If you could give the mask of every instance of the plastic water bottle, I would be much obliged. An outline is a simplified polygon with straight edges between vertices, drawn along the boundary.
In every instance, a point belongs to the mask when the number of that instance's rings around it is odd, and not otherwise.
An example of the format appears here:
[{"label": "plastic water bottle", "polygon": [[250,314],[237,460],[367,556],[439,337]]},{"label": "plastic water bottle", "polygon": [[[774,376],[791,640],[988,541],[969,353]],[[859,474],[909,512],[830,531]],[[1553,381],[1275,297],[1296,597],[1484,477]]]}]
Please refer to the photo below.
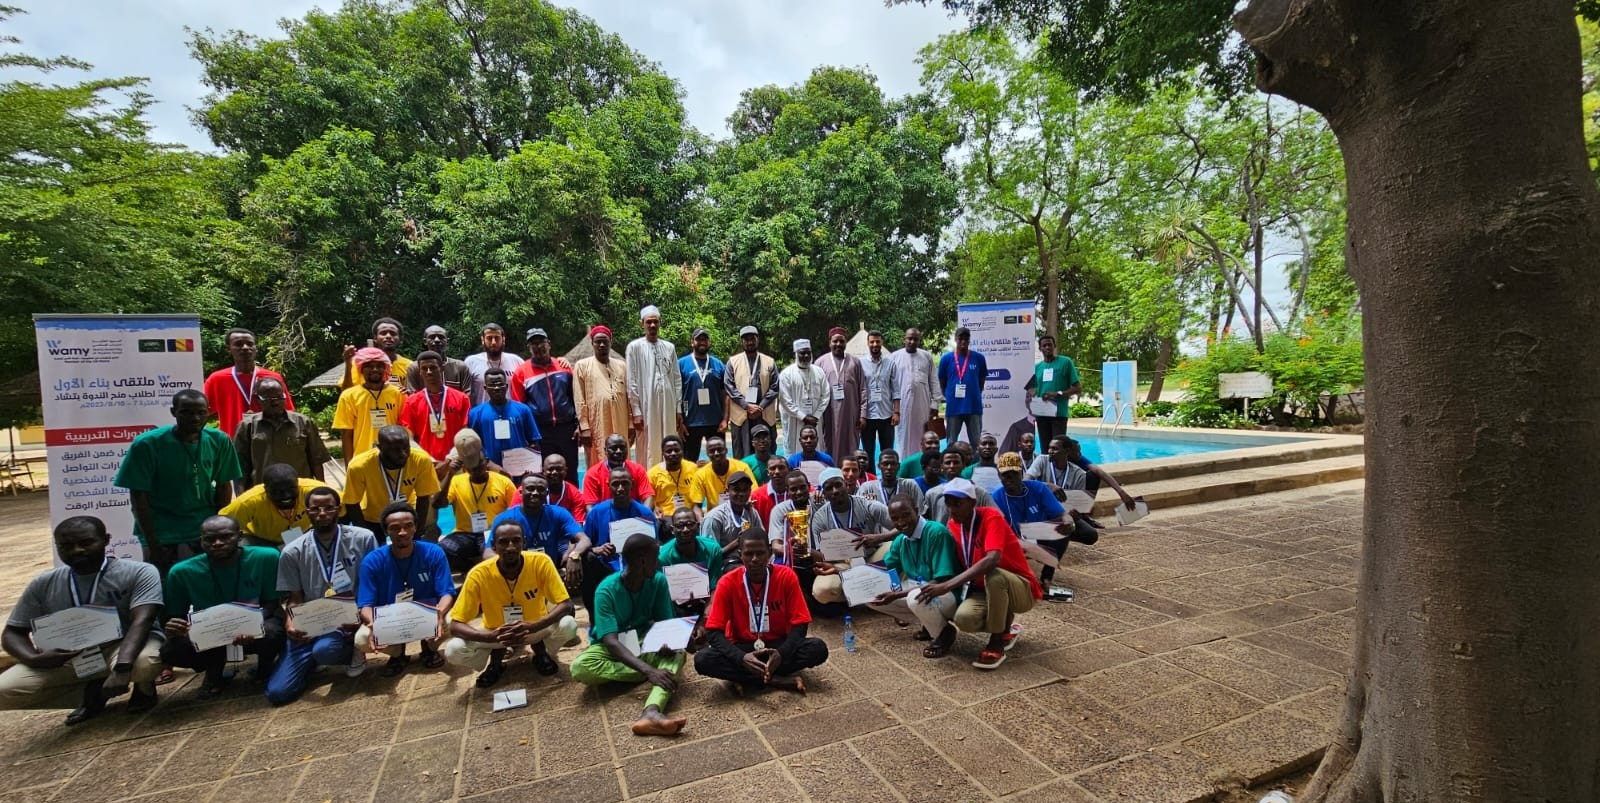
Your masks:
[{"label": "plastic water bottle", "polygon": [[844,618],[844,628],[843,641],[844,647],[847,652],[853,653],[857,652],[857,646],[856,637],[851,616],[847,615]]},{"label": "plastic water bottle", "polygon": [[1278,790],[1273,790],[1261,798],[1259,803],[1294,803],[1294,798],[1285,792]]}]

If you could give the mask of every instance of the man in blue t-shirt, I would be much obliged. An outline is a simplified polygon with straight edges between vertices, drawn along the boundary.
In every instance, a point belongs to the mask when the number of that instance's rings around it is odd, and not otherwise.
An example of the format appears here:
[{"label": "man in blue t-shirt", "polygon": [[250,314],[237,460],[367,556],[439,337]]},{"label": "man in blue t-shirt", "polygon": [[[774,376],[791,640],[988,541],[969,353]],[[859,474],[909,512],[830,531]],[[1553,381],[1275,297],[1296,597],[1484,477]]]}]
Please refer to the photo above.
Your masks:
[{"label": "man in blue t-shirt", "polygon": [[[501,523],[517,523],[523,530],[526,550],[542,550],[559,567],[565,567],[570,554],[574,568],[579,552],[570,548],[583,538],[583,529],[569,512],[559,506],[548,503],[548,481],[541,475],[531,475],[523,479],[520,488],[523,504],[506,510],[496,517],[489,531],[489,539]],[[485,554],[485,560],[494,555],[490,552]]]},{"label": "man in blue t-shirt", "polygon": [[617,544],[612,542],[611,531],[613,523],[631,518],[643,519],[654,536],[657,521],[650,508],[632,497],[633,475],[626,466],[611,468],[607,483],[611,497],[590,507],[583,526],[585,542],[580,542],[575,552],[581,556],[581,574],[580,595],[592,616],[595,591],[601,581],[621,567]]},{"label": "man in blue t-shirt", "polygon": [[967,327],[959,327],[955,333],[955,350],[940,357],[937,373],[939,384],[943,389],[948,443],[953,443],[959,439],[965,427],[967,443],[975,445],[982,432],[982,422],[984,406],[982,397],[986,380],[987,364],[983,354],[970,349],[971,332]]},{"label": "man in blue t-shirt", "polygon": [[682,402],[684,429],[684,455],[692,462],[698,461],[703,440],[709,436],[726,432],[731,404],[725,385],[725,364],[710,353],[709,332],[703,328],[695,328],[691,338],[692,351],[678,360],[678,367],[682,380]]},{"label": "man in blue t-shirt", "polygon": [[[1042,482],[1024,479],[1024,469],[1021,456],[1009,451],[998,458],[997,463],[1001,478],[1001,487],[994,497],[995,504],[1015,533],[1021,536],[1024,523],[1056,522],[1055,533],[1065,538],[1037,541],[1038,546],[1059,560],[1071,540],[1091,544],[1097,540],[1099,533],[1073,510],[1070,518],[1049,486]],[[1045,564],[1039,573],[1039,580],[1047,586],[1046,599],[1064,601],[1071,598],[1070,591],[1050,586],[1055,567]]]},{"label": "man in blue t-shirt", "polygon": [[376,608],[397,603],[414,601],[438,608],[438,625],[434,636],[421,641],[424,666],[437,669],[446,662],[438,650],[438,643],[448,634],[447,615],[454,601],[455,591],[446,554],[438,544],[416,540],[417,513],[404,499],[390,503],[383,511],[378,522],[388,536],[388,544],[371,552],[363,559],[359,572],[357,602],[361,624],[355,637],[356,648],[364,653],[382,650],[391,656],[383,675],[393,677],[404,672],[409,661],[404,644],[386,645],[375,639],[372,629]]},{"label": "man in blue t-shirt", "polygon": [[[499,368],[489,368],[484,372],[483,387],[487,400],[473,407],[468,415],[468,426],[476,432],[482,441],[484,457],[499,466],[506,450],[516,448],[539,449],[542,437],[530,406],[508,398],[509,381],[505,372]],[[519,476],[513,476],[513,480],[521,480]]]}]

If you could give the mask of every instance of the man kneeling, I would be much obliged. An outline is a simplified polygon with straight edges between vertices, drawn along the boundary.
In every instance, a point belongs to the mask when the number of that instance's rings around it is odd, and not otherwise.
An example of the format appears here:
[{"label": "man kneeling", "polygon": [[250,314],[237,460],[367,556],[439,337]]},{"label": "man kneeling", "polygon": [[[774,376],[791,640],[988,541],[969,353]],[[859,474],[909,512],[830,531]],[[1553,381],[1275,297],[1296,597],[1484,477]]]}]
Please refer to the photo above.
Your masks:
[{"label": "man kneeling", "polygon": [[467,574],[459,597],[450,613],[450,631],[454,637],[444,644],[443,653],[449,663],[482,671],[475,683],[480,688],[492,687],[501,677],[508,651],[530,646],[533,651],[533,667],[542,675],[553,675],[559,670],[553,654],[577,634],[577,626],[568,592],[552,560],[542,551],[525,551],[525,537],[520,524],[504,522],[493,529],[492,548],[496,556],[477,565]]},{"label": "man kneeling", "polygon": [[771,686],[805,693],[805,687],[797,672],[826,662],[829,648],[819,639],[806,637],[810,616],[796,573],[787,566],[770,564],[771,550],[764,532],[752,529],[742,533],[740,545],[741,566],[725,574],[719,581],[706,615],[705,626],[710,644],[695,654],[695,668],[700,675],[732,681],[736,691]]},{"label": "man kneeling", "polygon": [[[654,623],[677,617],[666,578],[659,568],[658,548],[654,539],[638,532],[628,538],[623,547],[624,572],[607,576],[596,589],[594,617],[591,638],[596,640],[580,654],[571,669],[573,679],[591,686],[613,681],[631,683],[647,680],[653,685],[642,714],[630,727],[635,735],[673,735],[681,731],[687,721],[684,717],[668,718],[662,713],[677,685],[676,676],[684,661],[684,653],[664,647],[656,652],[637,654],[622,641],[627,635],[635,648]],[[693,516],[686,510],[679,510],[676,515]]]}]

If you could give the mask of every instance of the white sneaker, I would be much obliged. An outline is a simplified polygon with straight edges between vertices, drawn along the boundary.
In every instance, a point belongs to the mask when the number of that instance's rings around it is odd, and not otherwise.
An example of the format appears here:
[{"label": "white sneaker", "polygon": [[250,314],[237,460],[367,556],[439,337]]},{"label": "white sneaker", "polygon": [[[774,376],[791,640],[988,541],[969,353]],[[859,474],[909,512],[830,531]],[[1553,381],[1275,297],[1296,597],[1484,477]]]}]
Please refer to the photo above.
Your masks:
[{"label": "white sneaker", "polygon": [[365,655],[357,651],[354,655],[350,664],[345,667],[345,673],[347,677],[352,678],[358,677],[364,673],[367,668],[367,660]]}]

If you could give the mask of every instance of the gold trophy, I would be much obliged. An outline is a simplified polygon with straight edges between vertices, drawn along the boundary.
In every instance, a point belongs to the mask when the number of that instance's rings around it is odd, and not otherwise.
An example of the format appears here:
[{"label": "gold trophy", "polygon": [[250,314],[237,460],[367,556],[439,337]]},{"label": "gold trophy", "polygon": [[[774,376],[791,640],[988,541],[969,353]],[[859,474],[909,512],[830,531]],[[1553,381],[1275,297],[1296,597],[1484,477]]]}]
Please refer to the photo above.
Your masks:
[{"label": "gold trophy", "polygon": [[784,558],[787,565],[794,567],[793,555],[795,546],[799,545],[803,554],[809,552],[808,546],[809,524],[809,509],[796,509],[786,514],[786,521],[788,528],[788,537],[785,542],[785,549]]}]

